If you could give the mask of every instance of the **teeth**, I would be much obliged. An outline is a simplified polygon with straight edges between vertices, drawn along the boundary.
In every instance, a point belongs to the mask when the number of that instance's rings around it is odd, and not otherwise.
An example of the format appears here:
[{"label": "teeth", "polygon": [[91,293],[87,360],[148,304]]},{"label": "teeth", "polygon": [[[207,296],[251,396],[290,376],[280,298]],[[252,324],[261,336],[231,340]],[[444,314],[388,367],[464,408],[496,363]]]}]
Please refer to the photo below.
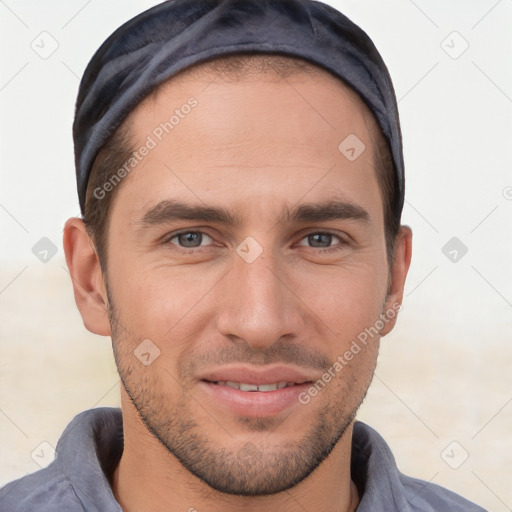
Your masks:
[{"label": "teeth", "polygon": [[256,385],[251,384],[239,383],[239,389],[242,391],[258,391],[258,386]]},{"label": "teeth", "polygon": [[295,385],[294,383],[280,382],[269,384],[257,385],[251,384],[232,381],[217,381],[216,384],[226,386],[243,391],[248,392],[252,392],[256,391],[265,392],[273,391],[287,387]]},{"label": "teeth", "polygon": [[276,383],[274,384],[270,384],[262,385],[258,386],[258,390],[261,391],[265,392],[268,391],[273,391],[278,389],[278,384]]}]

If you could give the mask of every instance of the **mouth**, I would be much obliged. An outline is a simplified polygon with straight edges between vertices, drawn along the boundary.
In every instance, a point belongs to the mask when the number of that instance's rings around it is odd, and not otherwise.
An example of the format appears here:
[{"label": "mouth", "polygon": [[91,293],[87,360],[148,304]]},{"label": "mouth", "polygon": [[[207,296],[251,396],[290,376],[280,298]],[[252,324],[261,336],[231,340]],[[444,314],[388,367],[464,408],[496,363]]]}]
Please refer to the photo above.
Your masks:
[{"label": "mouth", "polygon": [[245,392],[270,392],[303,384],[305,383],[288,382],[284,381],[276,382],[277,383],[260,384],[260,385],[234,381],[213,381],[203,380],[208,383],[221,386],[225,386]]},{"label": "mouth", "polygon": [[264,367],[239,366],[235,367],[227,367],[203,374],[199,380],[200,389],[206,394],[207,402],[217,409],[221,409],[236,416],[265,418],[275,416],[300,404],[298,398],[300,393],[306,390],[315,380],[314,376],[307,372],[286,366],[270,366]]}]

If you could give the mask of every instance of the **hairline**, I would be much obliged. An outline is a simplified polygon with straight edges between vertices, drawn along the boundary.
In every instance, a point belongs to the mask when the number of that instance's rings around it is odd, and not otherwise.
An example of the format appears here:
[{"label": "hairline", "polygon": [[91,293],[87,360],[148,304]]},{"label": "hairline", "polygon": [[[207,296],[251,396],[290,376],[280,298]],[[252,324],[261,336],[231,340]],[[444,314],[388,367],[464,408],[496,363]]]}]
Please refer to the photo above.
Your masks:
[{"label": "hairline", "polygon": [[[114,141],[120,157],[126,161],[134,153],[135,144],[132,137],[132,114],[147,101],[154,101],[165,87],[177,82],[203,78],[210,83],[216,78],[220,78],[227,83],[248,82],[253,76],[257,82],[265,77],[285,79],[290,76],[312,79],[319,78],[325,82],[338,86],[338,91],[347,92],[357,99],[372,145],[373,168],[377,179],[380,198],[382,203],[384,222],[384,232],[386,243],[386,258],[391,269],[396,233],[388,233],[387,210],[394,206],[386,204],[396,195],[396,170],[393,165],[394,190],[387,197],[384,186],[387,179],[385,175],[387,171],[382,161],[383,157],[379,138],[385,143],[390,151],[389,144],[376,118],[364,100],[351,86],[328,70],[303,58],[285,54],[254,53],[248,54],[240,53],[221,55],[186,68],[157,86],[133,108],[100,150],[94,161],[88,181],[83,219],[85,220],[85,213],[90,202],[93,189],[92,182],[93,175],[98,165],[102,163],[105,150]],[[105,225],[100,228],[101,239],[99,248],[93,238],[103,272],[107,270],[108,237],[112,207],[125,180],[121,181],[109,194],[107,212],[104,220]],[[392,213],[390,220],[394,220],[396,214]],[[278,66],[272,65],[277,60]],[[212,81],[212,74],[216,74]]]}]

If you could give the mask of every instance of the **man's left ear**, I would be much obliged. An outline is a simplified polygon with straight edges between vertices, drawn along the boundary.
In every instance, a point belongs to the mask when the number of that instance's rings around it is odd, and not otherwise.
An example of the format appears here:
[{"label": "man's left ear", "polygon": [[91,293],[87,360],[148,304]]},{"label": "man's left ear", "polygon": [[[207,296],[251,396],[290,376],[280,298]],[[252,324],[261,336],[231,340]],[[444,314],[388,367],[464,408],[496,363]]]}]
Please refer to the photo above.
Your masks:
[{"label": "man's left ear", "polygon": [[[412,251],[412,230],[407,226],[401,226],[396,239],[387,297],[385,303],[385,311],[382,313],[387,316],[388,320],[381,331],[381,336],[384,336],[390,332],[395,325],[398,314],[398,310],[402,303],[405,282],[411,261]],[[392,315],[386,315],[388,310],[392,310],[396,313]]]}]

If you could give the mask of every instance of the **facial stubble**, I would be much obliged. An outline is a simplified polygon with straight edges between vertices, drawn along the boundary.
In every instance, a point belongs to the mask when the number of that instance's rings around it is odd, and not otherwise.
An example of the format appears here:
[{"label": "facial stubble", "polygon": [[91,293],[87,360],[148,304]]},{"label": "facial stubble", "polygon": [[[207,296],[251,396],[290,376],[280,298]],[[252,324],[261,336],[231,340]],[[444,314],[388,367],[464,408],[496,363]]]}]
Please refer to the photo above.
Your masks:
[{"label": "facial stubble", "polygon": [[[272,442],[272,435],[286,422],[287,416],[279,420],[272,418],[239,418],[238,422],[251,437],[250,441],[236,440],[236,433],[230,433],[223,425],[218,411],[211,410],[211,404],[204,404],[194,397],[189,385],[180,381],[180,373],[194,365],[179,361],[177,376],[173,376],[169,370],[161,365],[143,366],[133,353],[137,341],[145,338],[131,334],[119,316],[110,290],[107,285],[113,351],[121,382],[131,402],[148,431],[170,455],[176,458],[184,468],[210,487],[221,493],[244,496],[261,496],[275,494],[292,488],[308,477],[327,458],[352,423],[365,397],[373,376],[376,362],[376,354],[372,371],[364,375],[352,376],[350,381],[345,383],[343,388],[338,385],[340,392],[321,390],[329,396],[321,408],[307,404],[300,407],[311,407],[311,424],[301,438],[278,444]],[[230,444],[222,446],[208,437],[198,420],[211,421],[213,427],[224,433]],[[179,398],[171,406],[172,397],[165,393],[169,386],[166,382],[179,385]],[[351,390],[359,390],[359,396],[347,401],[347,393]],[[193,406],[198,406],[202,414],[194,415]],[[335,386],[334,379],[328,386]],[[359,382],[364,376],[365,382]]]}]

